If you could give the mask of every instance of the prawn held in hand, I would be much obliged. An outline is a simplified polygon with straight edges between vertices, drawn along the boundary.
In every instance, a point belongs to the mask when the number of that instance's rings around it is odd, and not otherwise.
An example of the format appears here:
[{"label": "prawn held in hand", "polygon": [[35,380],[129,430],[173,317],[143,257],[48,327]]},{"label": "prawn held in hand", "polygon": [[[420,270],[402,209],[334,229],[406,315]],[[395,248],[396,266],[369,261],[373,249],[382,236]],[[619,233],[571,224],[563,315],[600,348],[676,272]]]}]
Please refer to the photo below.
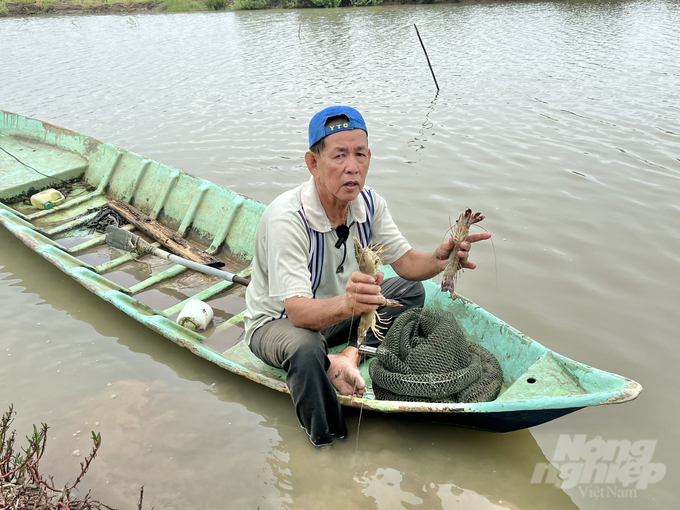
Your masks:
[{"label": "prawn held in hand", "polygon": [[[355,254],[359,267],[361,273],[375,277],[382,262],[381,255],[385,253],[389,248],[385,248],[380,245],[370,245],[364,248],[355,236],[354,239]],[[379,325],[385,322],[380,317],[376,309],[375,311],[364,312],[361,316],[358,328],[358,334],[357,341],[358,345],[362,345],[369,330],[372,330],[376,337],[380,340],[384,337],[381,330],[387,327]],[[395,307],[402,305],[397,302],[390,299],[385,299],[384,306],[390,306]]]},{"label": "prawn held in hand", "polygon": [[448,263],[444,271],[441,287],[441,291],[449,291],[452,299],[456,297],[454,289],[457,273],[460,268],[460,258],[458,254],[462,242],[466,240],[468,236],[470,226],[474,224],[482,221],[485,217],[479,212],[473,214],[471,209],[468,208],[460,215],[453,229],[454,246],[449,256]]}]

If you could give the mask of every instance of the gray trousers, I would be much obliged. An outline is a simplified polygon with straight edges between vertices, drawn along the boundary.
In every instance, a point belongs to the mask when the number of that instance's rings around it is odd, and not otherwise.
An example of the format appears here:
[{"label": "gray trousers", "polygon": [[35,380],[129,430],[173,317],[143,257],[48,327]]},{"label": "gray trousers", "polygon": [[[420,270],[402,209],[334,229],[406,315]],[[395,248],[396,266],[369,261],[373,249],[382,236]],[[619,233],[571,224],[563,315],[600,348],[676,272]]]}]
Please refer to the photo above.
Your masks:
[{"label": "gray trousers", "polygon": [[[288,318],[270,321],[253,332],[250,345],[252,352],[266,363],[287,371],[286,381],[300,422],[315,446],[324,446],[332,443],[332,436],[343,437],[347,435],[347,430],[335,388],[326,373],[330,366],[327,348],[346,343],[356,346],[359,317],[353,317],[321,331],[315,331],[295,327]],[[402,307],[385,307],[380,310],[381,319],[389,319],[388,328],[393,322],[393,318],[406,310],[424,306],[425,292],[422,283],[409,281],[397,277],[388,279],[381,284],[382,293],[386,298],[398,300]],[[375,346],[380,342],[370,330],[366,338],[366,344]]]}]

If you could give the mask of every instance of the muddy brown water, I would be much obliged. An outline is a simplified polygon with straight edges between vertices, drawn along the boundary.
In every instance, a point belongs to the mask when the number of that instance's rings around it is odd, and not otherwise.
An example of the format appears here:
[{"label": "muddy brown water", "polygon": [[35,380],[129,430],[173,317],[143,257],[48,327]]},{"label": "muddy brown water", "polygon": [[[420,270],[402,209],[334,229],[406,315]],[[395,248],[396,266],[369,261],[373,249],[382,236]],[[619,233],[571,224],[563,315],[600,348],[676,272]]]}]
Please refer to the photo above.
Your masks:
[{"label": "muddy brown water", "polygon": [[[623,405],[587,409],[533,429],[502,435],[394,419],[367,413],[349,412],[351,437],[327,450],[314,450],[298,426],[289,398],[226,372],[172,344],[84,290],[5,231],[0,229],[0,405],[14,404],[21,438],[33,422],[51,425],[43,469],[61,483],[72,480],[88,448],[89,430],[101,431],[103,447],[81,487],[114,507],[135,508],[139,486],[145,485],[145,508],[422,508],[601,509],[675,508],[680,500],[677,369],[680,248],[680,4],[674,0],[487,3],[345,9],[134,16],[91,16],[0,19],[0,108],[68,127],[167,163],[266,203],[308,177],[303,161],[308,119],[321,107],[335,102],[356,105],[366,116],[373,155],[368,182],[386,198],[398,225],[414,247],[429,251],[442,239],[450,220],[467,207],[483,212],[494,241],[472,249],[478,268],[460,277],[460,292],[555,351],[591,365],[636,379],[646,388],[638,400]],[[598,484],[579,479],[571,488],[531,482],[537,465],[551,463],[575,470],[589,453],[573,446],[571,468],[554,454],[560,438],[575,442],[580,435],[605,441],[656,442],[647,463],[665,467],[664,478],[643,488],[617,480]],[[418,24],[442,90],[437,95],[412,24]]]}]

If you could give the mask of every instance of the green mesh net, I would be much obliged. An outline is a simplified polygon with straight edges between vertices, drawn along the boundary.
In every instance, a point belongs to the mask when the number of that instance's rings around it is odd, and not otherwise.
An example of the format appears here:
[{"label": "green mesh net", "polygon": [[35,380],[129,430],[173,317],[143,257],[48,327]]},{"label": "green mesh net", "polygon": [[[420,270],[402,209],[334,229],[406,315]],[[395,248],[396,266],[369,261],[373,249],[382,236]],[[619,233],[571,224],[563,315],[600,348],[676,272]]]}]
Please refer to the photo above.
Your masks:
[{"label": "green mesh net", "polygon": [[412,309],[401,314],[390,328],[384,340],[377,350],[376,357],[369,366],[369,373],[373,382],[373,389],[377,399],[419,402],[481,402],[494,400],[499,394],[503,378],[500,364],[489,351],[476,344],[468,343],[453,314],[437,309]]}]

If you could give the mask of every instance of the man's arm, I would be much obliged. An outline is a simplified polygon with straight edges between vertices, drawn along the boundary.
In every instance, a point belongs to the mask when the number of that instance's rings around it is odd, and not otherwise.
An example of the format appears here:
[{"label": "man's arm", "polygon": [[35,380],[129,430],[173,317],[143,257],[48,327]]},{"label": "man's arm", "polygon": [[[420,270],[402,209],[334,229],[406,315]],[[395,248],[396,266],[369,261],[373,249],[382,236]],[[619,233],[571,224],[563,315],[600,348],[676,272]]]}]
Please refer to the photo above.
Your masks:
[{"label": "man's arm", "polygon": [[353,272],[346,285],[346,293],[332,298],[324,299],[313,299],[297,296],[292,297],[285,300],[285,307],[287,316],[296,327],[317,331],[334,325],[350,317],[360,315],[365,312],[375,310],[386,301],[380,294],[380,285],[383,279],[383,274],[379,272],[376,278],[359,272]]},{"label": "man's arm", "polygon": [[[428,253],[418,251],[411,249],[398,259],[390,264],[398,275],[407,280],[418,281],[422,281],[431,278],[435,276],[445,269],[448,262],[448,258],[454,246],[454,240],[451,238],[438,246],[433,252]],[[491,238],[491,233],[476,233],[468,236],[466,240],[462,242],[458,254],[460,258],[461,267],[469,269],[473,269],[477,266],[468,260],[471,243]]]}]

